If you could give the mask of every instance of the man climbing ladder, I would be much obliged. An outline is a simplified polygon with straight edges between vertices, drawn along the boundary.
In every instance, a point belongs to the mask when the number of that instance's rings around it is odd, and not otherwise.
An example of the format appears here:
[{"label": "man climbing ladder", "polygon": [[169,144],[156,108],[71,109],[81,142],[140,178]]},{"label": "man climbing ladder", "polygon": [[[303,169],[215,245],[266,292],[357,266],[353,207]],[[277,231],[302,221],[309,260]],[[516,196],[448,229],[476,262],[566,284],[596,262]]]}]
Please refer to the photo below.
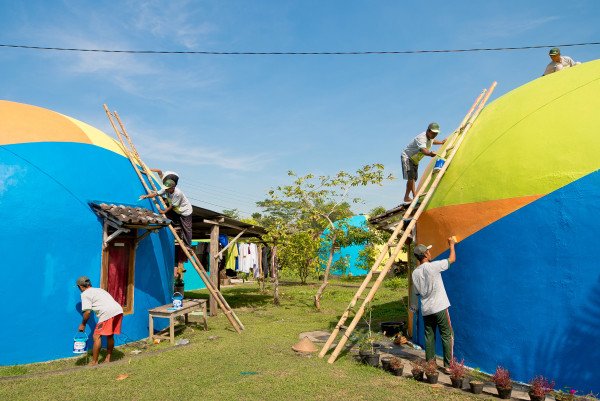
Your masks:
[{"label": "man climbing ladder", "polygon": [[[401,221],[409,221],[408,225],[397,224],[389,240],[384,245],[364,280],[320,352],[319,357],[323,358],[336,339],[339,333],[343,331],[338,343],[328,359],[328,363],[333,363],[340,354],[364,313],[366,308],[372,301],[383,280],[409,237],[415,228],[419,217],[426,207],[445,172],[450,165],[466,134],[481,111],[496,86],[495,81],[488,90],[484,90],[476,100],[455,132],[444,146],[441,155],[446,161],[439,171],[434,172],[432,168],[422,181],[415,197],[404,213]],[[374,276],[373,272],[379,268],[385,256],[391,248],[391,255],[381,270],[366,296],[362,297],[363,293],[367,288]],[[350,324],[346,328],[345,323],[351,313],[355,314]],[[355,307],[359,300],[363,301],[358,308]],[[425,196],[419,204],[419,199],[423,194]]]}]

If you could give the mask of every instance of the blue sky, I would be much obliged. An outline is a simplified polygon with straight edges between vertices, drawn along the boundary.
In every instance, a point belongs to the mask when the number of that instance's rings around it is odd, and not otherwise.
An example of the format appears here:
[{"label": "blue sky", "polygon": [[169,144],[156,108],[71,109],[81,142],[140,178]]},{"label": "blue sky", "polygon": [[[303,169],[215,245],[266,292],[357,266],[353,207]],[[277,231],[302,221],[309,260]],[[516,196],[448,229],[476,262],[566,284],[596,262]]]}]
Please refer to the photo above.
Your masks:
[{"label": "blue sky", "polygon": [[[432,121],[440,122],[443,136],[455,129],[479,92],[496,80],[499,84],[491,100],[541,75],[549,60],[546,49],[515,51],[409,55],[325,56],[141,55],[61,52],[0,48],[0,98],[48,108],[87,122],[113,135],[101,104],[118,111],[147,165],[181,173],[180,185],[195,205],[215,210],[237,208],[245,216],[257,210],[253,202],[263,199],[270,188],[287,183],[287,170],[299,173],[333,174],[339,170],[353,170],[367,163],[382,163],[399,178],[381,187],[374,187],[353,193],[366,201],[353,209],[362,213],[380,205],[389,208],[399,204],[404,192],[399,155],[406,144]],[[29,0],[24,2],[0,0],[0,44],[111,49],[221,51],[381,51],[546,45],[600,41],[600,0],[459,1],[246,0],[178,1],[131,1]],[[563,54],[583,62],[599,58],[600,46],[563,48]]]}]

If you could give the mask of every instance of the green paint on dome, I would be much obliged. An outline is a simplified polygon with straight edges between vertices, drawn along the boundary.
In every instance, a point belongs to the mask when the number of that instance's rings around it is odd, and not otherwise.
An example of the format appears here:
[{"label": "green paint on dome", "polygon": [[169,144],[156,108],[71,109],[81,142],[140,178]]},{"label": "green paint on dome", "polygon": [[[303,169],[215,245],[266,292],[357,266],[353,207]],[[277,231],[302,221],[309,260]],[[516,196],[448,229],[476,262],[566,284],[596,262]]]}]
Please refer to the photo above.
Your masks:
[{"label": "green paint on dome", "polygon": [[600,168],[600,60],[596,60],[537,79],[504,95],[485,108],[468,133],[429,204],[428,209],[444,206],[543,194],[549,193]]}]

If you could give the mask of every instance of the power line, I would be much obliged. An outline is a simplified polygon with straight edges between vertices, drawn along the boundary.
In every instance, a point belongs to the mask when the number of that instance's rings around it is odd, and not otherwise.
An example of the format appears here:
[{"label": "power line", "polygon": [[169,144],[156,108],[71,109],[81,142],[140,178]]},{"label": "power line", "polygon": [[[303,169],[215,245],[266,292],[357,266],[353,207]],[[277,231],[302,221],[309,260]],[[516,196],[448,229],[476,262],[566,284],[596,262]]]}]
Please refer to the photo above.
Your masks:
[{"label": "power line", "polygon": [[170,54],[174,55],[181,54],[206,55],[389,55],[412,54],[445,53],[475,52],[488,51],[501,51],[524,50],[557,47],[572,47],[577,46],[600,45],[600,42],[586,42],[582,43],[578,43],[551,45],[537,45],[514,47],[480,48],[456,49],[418,50],[386,51],[342,51],[320,52],[315,51],[311,52],[269,52],[247,51],[234,52],[232,51],[173,51],[151,50],[126,50],[73,48],[51,47],[8,44],[0,44],[0,47],[36,50],[59,51],[82,52],[113,53],[142,54]]},{"label": "power line", "polygon": [[190,196],[187,198],[191,199],[207,204],[214,206],[217,206],[226,209],[234,209],[240,212],[245,213],[249,216],[253,213],[243,210],[241,210],[237,208],[232,208],[225,206],[209,202],[193,197]]}]

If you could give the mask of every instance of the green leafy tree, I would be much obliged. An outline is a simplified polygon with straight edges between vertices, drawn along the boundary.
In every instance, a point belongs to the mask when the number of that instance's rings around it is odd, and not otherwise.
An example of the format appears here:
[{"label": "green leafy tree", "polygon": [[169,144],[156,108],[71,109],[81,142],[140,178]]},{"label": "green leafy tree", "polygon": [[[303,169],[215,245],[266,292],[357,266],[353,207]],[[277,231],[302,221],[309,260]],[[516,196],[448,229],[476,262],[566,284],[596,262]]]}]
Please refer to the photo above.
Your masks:
[{"label": "green leafy tree", "polygon": [[239,221],[240,219],[241,221],[241,216],[238,210],[234,208],[235,209],[224,209],[222,210],[222,214],[226,216]]},{"label": "green leafy tree", "polygon": [[380,164],[371,164],[362,167],[353,173],[341,171],[332,176],[316,176],[312,174],[301,176],[291,171],[287,174],[294,180],[291,184],[278,187],[268,192],[269,198],[256,204],[264,210],[265,215],[261,219],[269,230],[269,240],[279,244],[279,253],[283,266],[295,269],[304,284],[310,272],[318,272],[323,249],[326,249],[325,267],[323,271],[323,281],[314,298],[315,306],[320,310],[320,299],[327,285],[335,247],[347,246],[358,241],[364,241],[363,229],[358,230],[343,223],[334,224],[334,222],[352,216],[351,204],[362,202],[360,198],[350,198],[350,191],[354,188],[371,185],[381,185],[384,180],[394,178],[390,175],[385,175],[384,166]]}]

